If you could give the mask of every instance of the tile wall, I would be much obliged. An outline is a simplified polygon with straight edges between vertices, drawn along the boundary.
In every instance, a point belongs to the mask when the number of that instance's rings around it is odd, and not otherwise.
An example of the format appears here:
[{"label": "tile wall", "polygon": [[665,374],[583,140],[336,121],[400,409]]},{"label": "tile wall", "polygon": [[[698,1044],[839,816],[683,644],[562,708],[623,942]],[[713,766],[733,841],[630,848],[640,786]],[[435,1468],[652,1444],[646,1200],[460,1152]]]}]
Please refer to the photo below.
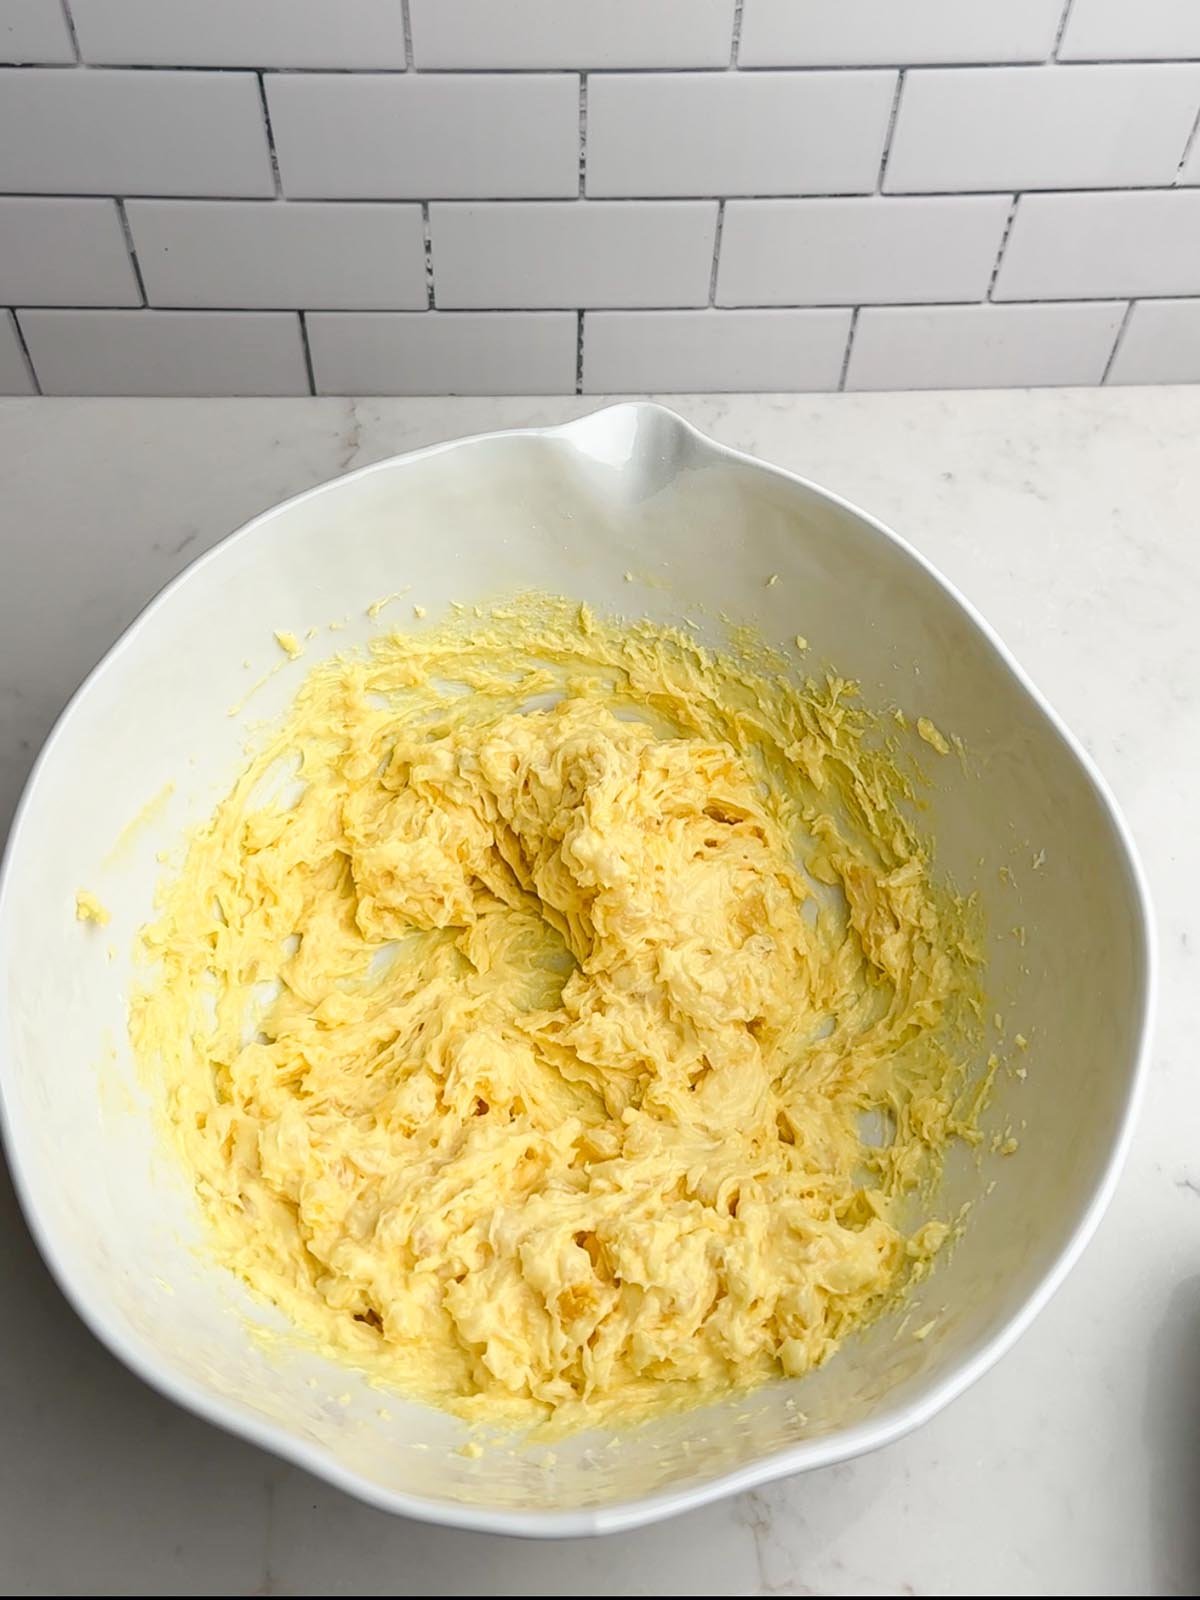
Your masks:
[{"label": "tile wall", "polygon": [[1175,382],[1200,379],[1200,0],[0,0],[0,394],[554,393]]}]

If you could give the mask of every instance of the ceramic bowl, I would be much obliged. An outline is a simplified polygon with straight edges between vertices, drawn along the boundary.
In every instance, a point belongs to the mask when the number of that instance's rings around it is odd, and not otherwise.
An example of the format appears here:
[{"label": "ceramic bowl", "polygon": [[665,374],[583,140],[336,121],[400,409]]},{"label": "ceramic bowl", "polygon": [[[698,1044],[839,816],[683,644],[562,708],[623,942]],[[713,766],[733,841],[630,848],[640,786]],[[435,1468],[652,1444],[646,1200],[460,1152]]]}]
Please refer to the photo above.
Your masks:
[{"label": "ceramic bowl", "polygon": [[[138,618],[76,694],[41,753],[13,829],[0,890],[0,1079],[9,1156],[30,1225],[63,1290],[96,1335],[145,1380],[193,1411],[385,1509],[470,1529],[565,1536],[631,1527],[791,1473],[839,1462],[898,1438],[951,1401],[1012,1345],[1078,1257],[1109,1199],[1130,1134],[1152,1003],[1151,935],[1146,896],[1128,834],[1092,764],[982,619],[911,547],[871,517],[813,484],[713,443],[661,407],[631,403],[555,428],[484,435],[389,459],[309,491],[261,515],[188,567]],[[150,914],[160,852],[209,812],[238,770],[249,725],[281,713],[314,659],[360,642],[402,610],[366,617],[369,603],[404,587],[435,619],[449,604],[529,587],[575,595],[601,610],[697,620],[717,641],[721,611],[782,643],[804,634],[810,663],[829,662],[859,682],[869,703],[904,706],[964,740],[968,759],[937,758],[928,814],[941,871],[984,892],[990,918],[988,990],[1008,1029],[1027,1036],[1026,1076],[999,1075],[989,1127],[1017,1133],[1017,1153],[955,1157],[946,1172],[942,1214],[973,1201],[964,1240],[921,1288],[912,1321],[880,1320],[808,1378],[660,1420],[621,1439],[585,1433],[553,1447],[463,1455],[464,1425],[424,1406],[389,1397],[288,1338],[280,1317],[206,1259],[196,1204],[172,1150],[161,1141],[124,1041],[132,936]],[[322,625],[303,660],[283,663],[236,716],[249,682],[282,660],[271,631]],[[75,892],[91,888],[113,911],[104,930],[75,922]],[[914,1340],[911,1327],[936,1317],[928,1337]]]}]

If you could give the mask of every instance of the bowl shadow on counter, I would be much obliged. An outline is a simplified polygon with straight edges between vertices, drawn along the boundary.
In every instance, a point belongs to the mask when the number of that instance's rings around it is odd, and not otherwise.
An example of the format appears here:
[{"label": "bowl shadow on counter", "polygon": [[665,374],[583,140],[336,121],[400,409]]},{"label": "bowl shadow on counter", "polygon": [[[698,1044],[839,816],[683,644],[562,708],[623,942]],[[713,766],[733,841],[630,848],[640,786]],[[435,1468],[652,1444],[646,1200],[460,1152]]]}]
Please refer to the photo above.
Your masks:
[{"label": "bowl shadow on counter", "polygon": [[[1200,1594],[1200,1274],[1182,1282],[1171,1297],[1160,1328],[1151,1345],[1146,1404],[1146,1431],[1151,1447],[1148,1524],[1153,1533],[1156,1593]],[[1196,1221],[1200,1223],[1200,1196],[1195,1196]]]},{"label": "bowl shadow on counter", "polygon": [[[0,1160],[0,1269],[7,1289],[0,1347],[4,1370],[17,1377],[7,1413],[10,1471],[0,1470],[7,1526],[0,1584],[65,1593],[83,1574],[108,1591],[186,1593],[207,1580],[230,1592],[301,1593],[314,1557],[329,1593],[602,1593],[616,1570],[643,1569],[651,1594],[656,1572],[671,1571],[679,1593],[743,1593],[748,1552],[729,1524],[740,1525],[757,1546],[755,1496],[738,1498],[726,1519],[710,1507],[605,1540],[569,1539],[548,1544],[436,1528],[380,1512],[184,1412],[133,1377],[96,1341],[65,1303],[25,1227],[6,1169]],[[1152,1452],[1147,1484],[1155,1593],[1200,1594],[1200,1279],[1199,1274],[1181,1283],[1168,1302],[1150,1346],[1144,1415]],[[809,1571],[823,1571],[822,1555],[863,1512],[862,1495],[842,1482],[837,1493],[818,1492],[819,1517],[805,1518],[807,1496],[789,1500],[788,1520],[804,1519]],[[48,1506],[76,1531],[70,1541],[47,1541]],[[846,1477],[846,1466],[816,1472],[811,1483]],[[296,1536],[310,1522],[315,1539]]]},{"label": "bowl shadow on counter", "polygon": [[[0,1593],[122,1593],[239,1592],[236,1585],[259,1578],[247,1557],[245,1568],[213,1553],[240,1514],[247,1525],[244,1547],[260,1550],[264,1474],[281,1465],[182,1411],[135,1377],[91,1335],[54,1283],[25,1224],[4,1158],[0,1154],[0,1280],[4,1286],[0,1341],[5,1450],[0,1453]],[[194,1589],[210,1572],[218,1588]]]},{"label": "bowl shadow on counter", "polygon": [[[0,1493],[5,1510],[0,1548],[0,1588],[7,1592],[74,1593],[84,1581],[98,1593],[212,1593],[542,1594],[611,1592],[623,1573],[642,1572],[644,1583],[623,1592],[744,1594],[748,1563],[756,1561],[755,1502],[732,1501],[728,1517],[709,1507],[611,1537],[536,1541],[440,1528],[383,1512],[185,1412],[136,1378],[94,1338],[61,1295],[25,1225],[4,1160],[0,1156],[0,1269],[7,1292],[0,1328],[0,1370],[10,1375]],[[821,1517],[808,1528],[813,1563],[862,1512],[861,1495],[821,1496]],[[815,1475],[838,1480],[848,1469],[834,1466]],[[71,1538],[46,1537],[53,1527],[71,1527]]]}]

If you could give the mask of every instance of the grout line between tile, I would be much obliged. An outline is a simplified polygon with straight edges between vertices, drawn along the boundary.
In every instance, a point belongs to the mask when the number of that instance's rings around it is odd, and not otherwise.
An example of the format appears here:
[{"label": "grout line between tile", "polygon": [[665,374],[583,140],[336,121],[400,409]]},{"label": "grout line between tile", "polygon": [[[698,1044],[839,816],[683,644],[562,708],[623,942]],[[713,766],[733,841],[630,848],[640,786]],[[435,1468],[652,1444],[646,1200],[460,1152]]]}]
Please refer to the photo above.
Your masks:
[{"label": "grout line between tile", "polygon": [[580,73],[579,88],[579,113],[578,136],[579,140],[578,173],[578,185],[577,194],[579,198],[584,198],[586,193],[587,120],[588,104],[588,72]]},{"label": "grout line between tile", "polygon": [[18,315],[15,309],[9,313],[11,318],[18,344],[26,365],[36,395],[41,396],[43,391],[26,341],[25,334]]},{"label": "grout line between tile", "polygon": [[405,69],[411,72],[414,68],[414,60],[410,0],[402,0],[402,21],[405,58]]},{"label": "grout line between tile", "polygon": [[[480,315],[523,317],[578,315],[576,307],[490,305],[406,309],[393,306],[310,304],[302,308],[293,304],[248,306],[202,306],[161,304],[139,306],[117,305],[0,305],[0,313],[9,308],[15,313],[32,310],[60,315],[122,314],[126,315],[183,313],[204,316],[282,315],[301,310],[329,315],[382,315],[400,317],[423,317],[432,309],[442,319]],[[796,303],[760,302],[713,306],[702,304],[635,306],[622,303],[596,304],[584,308],[590,312],[618,312],[637,316],[679,312],[720,314],[736,311],[757,311],[785,313],[877,309],[969,309],[989,305],[987,301],[942,299],[930,300],[874,300],[857,307],[845,303],[823,302]],[[1037,299],[1027,298],[996,302],[997,307],[1080,307],[1123,303],[1127,292],[1111,292],[1092,296],[1079,295]],[[1173,291],[1137,293],[1136,300],[1182,302],[1200,306],[1200,290],[1190,294]]]},{"label": "grout line between tile", "polygon": [[[1167,66],[1200,64],[1200,53],[1163,57],[1130,55],[1061,61],[1006,57],[906,61],[900,69],[895,62],[837,64],[831,63],[749,66],[740,63],[737,70],[748,75],[765,74],[787,75],[876,73],[887,70],[959,72],[983,67],[1013,69],[1052,64],[1066,72],[1100,66]],[[258,73],[275,76],[373,76],[402,78],[410,70],[404,66],[341,66],[299,67],[247,62],[219,65],[81,61],[77,62],[29,62],[7,66],[5,70],[22,71],[28,68],[68,73],[80,66],[96,71],[129,72],[247,74]],[[465,67],[412,69],[413,73],[432,78],[501,76],[514,77],[570,76],[582,69],[565,67]],[[671,67],[661,66],[588,67],[589,75],[698,75],[714,77],[731,69],[729,64]]]},{"label": "grout line between tile", "polygon": [[1004,224],[995,262],[990,276],[984,302],[991,303],[993,299],[993,294],[1015,218],[1020,194],[1013,194]]},{"label": "grout line between tile", "polygon": [[584,338],[585,312],[581,309],[577,311],[575,395],[582,395],[583,391],[584,371]]},{"label": "grout line between tile", "polygon": [[283,193],[280,172],[265,88],[265,74],[260,71],[256,75],[260,102],[264,123],[276,199],[282,199]]},{"label": "grout line between tile", "polygon": [[730,56],[728,65],[730,69],[737,69],[739,65],[738,61],[744,5],[744,0],[735,0],[734,12],[732,22]]},{"label": "grout line between tile", "polygon": [[436,306],[432,248],[432,240],[429,202],[424,200],[421,204],[423,235],[424,267],[427,301],[427,310],[434,310]]},{"label": "grout line between tile", "polygon": [[1065,0],[1063,11],[1060,18],[1049,62],[1057,65],[1059,58],[1059,52],[1073,5],[1075,0]]},{"label": "grout line between tile", "polygon": [[138,256],[126,210],[125,198],[116,198],[115,203],[120,223],[143,307],[148,307],[149,303]]},{"label": "grout line between tile", "polygon": [[861,307],[855,306],[852,310],[846,345],[838,381],[837,392],[845,392],[845,387],[858,320]]},{"label": "grout line between tile", "polygon": [[[413,206],[432,203],[473,207],[504,207],[512,205],[565,206],[578,203],[578,193],[555,195],[380,195],[324,196],[297,194],[271,195],[233,195],[158,193],[146,191],[125,198],[169,201],[184,205],[218,202],[224,204],[265,204],[276,198],[287,204],[360,206]],[[698,205],[723,200],[792,204],[841,199],[876,200],[883,204],[908,199],[935,201],[996,199],[1013,195],[1011,187],[971,190],[865,190],[747,193],[729,194],[725,196],[692,194],[618,194],[586,197],[590,206],[618,203],[648,207]],[[1123,194],[1160,195],[1200,193],[1190,185],[1180,188],[1174,181],[1151,185],[1085,185],[1048,187],[1028,186],[1020,192],[1050,197]],[[112,192],[93,189],[89,191],[42,190],[2,191],[0,200],[112,199]]]},{"label": "grout line between tile", "polygon": [[898,75],[883,144],[875,191],[876,195],[882,195],[888,161],[890,156],[906,74],[905,69],[901,68]]},{"label": "grout line between tile", "polygon": [[[770,73],[784,74],[876,72],[887,70],[956,72],[984,68],[1020,69],[1053,64],[1068,72],[1077,68],[1105,66],[1197,64],[1200,55],[1138,55],[1132,52],[1126,55],[1072,59],[1061,61],[1023,56],[964,57],[960,59],[906,60],[901,67],[894,61],[861,62],[846,64],[831,63],[740,65],[739,70],[747,74]],[[710,73],[721,69],[701,67],[685,68],[641,67],[592,69],[604,72],[695,72]],[[436,69],[440,71],[473,71],[528,72],[551,69],[465,69]],[[280,69],[302,71],[336,69]]]},{"label": "grout line between tile", "polygon": [[83,64],[81,52],[73,16],[70,7],[69,0],[60,0],[64,19],[75,55],[76,64]]},{"label": "grout line between tile", "polygon": [[1174,186],[1179,188],[1181,179],[1195,145],[1198,131],[1200,131],[1200,107],[1198,107],[1196,119],[1193,124],[1179,161],[1174,180]]},{"label": "grout line between tile", "polygon": [[718,204],[714,235],[714,240],[708,299],[708,307],[714,307],[718,280],[719,262],[726,206],[726,201],[722,198]]},{"label": "grout line between tile", "polygon": [[1123,341],[1135,306],[1135,300],[1131,298],[1127,305],[1115,337],[1113,345],[1100,380],[1100,386],[1107,385],[1110,374]]},{"label": "grout line between tile", "polygon": [[301,309],[298,313],[305,364],[310,395],[315,396],[316,392],[312,357],[307,324],[307,312]]}]

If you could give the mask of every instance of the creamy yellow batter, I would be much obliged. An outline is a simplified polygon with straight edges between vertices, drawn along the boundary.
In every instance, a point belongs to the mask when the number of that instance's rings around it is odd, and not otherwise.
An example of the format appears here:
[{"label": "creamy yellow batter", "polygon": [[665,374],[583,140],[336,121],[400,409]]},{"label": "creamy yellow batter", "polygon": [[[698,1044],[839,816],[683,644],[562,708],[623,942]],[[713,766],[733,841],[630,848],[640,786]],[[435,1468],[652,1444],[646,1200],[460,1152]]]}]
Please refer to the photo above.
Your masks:
[{"label": "creamy yellow batter", "polygon": [[977,960],[963,905],[932,880],[897,753],[842,680],[797,684],[792,661],[745,640],[727,657],[650,623],[620,627],[565,601],[533,598],[411,636],[396,634],[312,671],[288,716],[196,837],[142,944],[153,971],[130,1016],[137,1053],[159,1084],[222,1260],[320,1342],[406,1391],[480,1419],[581,1421],[621,1416],[809,1370],[920,1275],[949,1230],[923,1208],[948,1139],[974,1133],[960,1110]]}]

